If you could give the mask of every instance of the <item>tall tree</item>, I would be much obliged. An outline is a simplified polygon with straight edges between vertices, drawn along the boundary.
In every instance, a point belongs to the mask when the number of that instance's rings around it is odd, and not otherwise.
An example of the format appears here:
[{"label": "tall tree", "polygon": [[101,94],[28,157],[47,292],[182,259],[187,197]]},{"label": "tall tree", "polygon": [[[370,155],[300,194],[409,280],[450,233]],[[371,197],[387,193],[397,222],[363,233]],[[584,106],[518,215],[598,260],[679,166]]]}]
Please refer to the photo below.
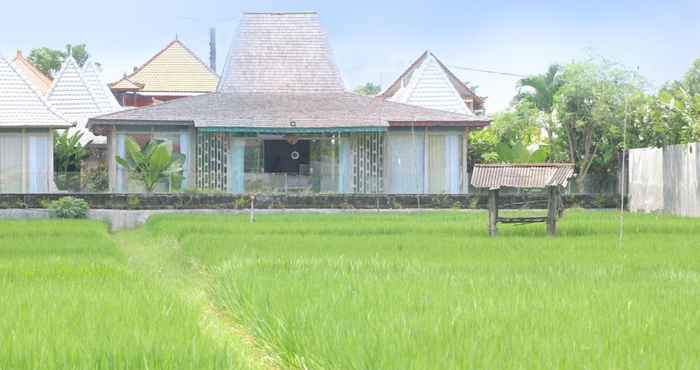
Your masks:
[{"label": "tall tree", "polygon": [[561,78],[560,78],[563,67],[557,64],[552,64],[545,74],[533,75],[519,80],[518,85],[519,92],[516,96],[516,101],[527,101],[533,104],[541,113],[540,117],[541,125],[546,131],[549,143],[553,142],[555,129],[552,115],[554,106],[554,100],[556,95],[562,84]]},{"label": "tall tree", "polygon": [[370,96],[374,96],[380,93],[381,91],[381,86],[377,84],[371,83],[373,82],[369,82],[365,84],[357,87],[354,91],[356,94],[361,95]]},{"label": "tall tree", "polygon": [[76,61],[80,67],[83,67],[91,55],[87,51],[87,46],[84,44],[78,44],[76,45],[66,44],[66,51],[57,50],[44,47],[32,49],[27,59],[43,73],[48,76],[52,76],[60,70],[62,64],[68,55],[71,55]]},{"label": "tall tree", "polygon": [[576,181],[579,190],[583,190],[586,178],[593,168],[600,174],[613,175],[616,168],[619,154],[623,148],[622,141],[623,125],[629,117],[630,105],[633,97],[643,93],[644,81],[639,75],[607,61],[586,61],[566,65],[561,76],[562,82],[555,97],[553,111],[558,122],[558,144],[566,151],[568,159],[577,165],[578,175]]}]

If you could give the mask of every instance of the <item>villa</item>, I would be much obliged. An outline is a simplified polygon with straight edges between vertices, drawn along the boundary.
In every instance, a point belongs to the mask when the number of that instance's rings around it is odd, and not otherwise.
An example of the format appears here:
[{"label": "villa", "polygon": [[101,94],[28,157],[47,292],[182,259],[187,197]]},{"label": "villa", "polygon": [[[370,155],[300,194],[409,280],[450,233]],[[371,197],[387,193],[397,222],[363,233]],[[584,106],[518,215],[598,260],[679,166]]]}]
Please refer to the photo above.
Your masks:
[{"label": "villa", "polygon": [[160,104],[99,116],[89,120],[88,125],[95,133],[107,137],[111,190],[118,192],[140,191],[139,185],[130,180],[127,171],[116,164],[115,157],[125,155],[125,139],[132,136],[141,146],[154,137],[172,141],[174,151],[186,155],[184,187],[235,193],[293,191],[305,192],[378,193],[457,193],[467,192],[467,139],[470,131],[488,126],[490,120],[471,111],[453,112],[418,106],[379,97],[360,96],[346,91],[318,15],[314,13],[244,13],[215,92],[168,101]]}]

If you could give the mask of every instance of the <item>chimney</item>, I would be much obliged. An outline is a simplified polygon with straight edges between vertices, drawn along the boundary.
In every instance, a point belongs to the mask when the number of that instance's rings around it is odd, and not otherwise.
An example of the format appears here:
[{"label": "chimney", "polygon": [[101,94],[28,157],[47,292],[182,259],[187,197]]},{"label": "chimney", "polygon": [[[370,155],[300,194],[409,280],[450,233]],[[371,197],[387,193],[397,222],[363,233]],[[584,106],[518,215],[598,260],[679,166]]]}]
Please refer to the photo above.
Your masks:
[{"label": "chimney", "polygon": [[217,68],[216,67],[216,29],[212,27],[209,31],[210,35],[210,44],[209,42],[210,50],[210,69],[215,72],[216,72]]}]

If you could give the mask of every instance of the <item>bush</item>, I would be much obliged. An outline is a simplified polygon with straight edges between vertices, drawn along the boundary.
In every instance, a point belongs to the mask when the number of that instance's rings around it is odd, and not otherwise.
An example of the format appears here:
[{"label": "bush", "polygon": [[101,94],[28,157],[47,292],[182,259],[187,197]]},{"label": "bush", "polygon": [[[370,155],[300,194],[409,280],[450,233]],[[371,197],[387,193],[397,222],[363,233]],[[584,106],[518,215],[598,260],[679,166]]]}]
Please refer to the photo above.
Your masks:
[{"label": "bush", "polygon": [[83,199],[67,196],[54,201],[49,204],[49,211],[52,217],[61,218],[71,218],[75,219],[86,218],[89,207],[87,202]]},{"label": "bush", "polygon": [[84,178],[84,187],[90,192],[106,192],[109,188],[109,177],[107,168],[103,165],[100,165],[98,168],[90,169],[87,172]]}]

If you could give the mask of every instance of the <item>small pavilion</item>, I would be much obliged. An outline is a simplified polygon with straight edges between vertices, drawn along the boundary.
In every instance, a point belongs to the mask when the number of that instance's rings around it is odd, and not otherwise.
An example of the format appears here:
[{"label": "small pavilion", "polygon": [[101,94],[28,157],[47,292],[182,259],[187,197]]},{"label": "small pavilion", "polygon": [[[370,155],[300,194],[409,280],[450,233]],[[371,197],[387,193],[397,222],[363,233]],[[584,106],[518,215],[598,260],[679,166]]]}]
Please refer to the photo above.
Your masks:
[{"label": "small pavilion", "polygon": [[[569,179],[574,177],[574,164],[568,163],[543,163],[541,164],[479,164],[475,165],[471,181],[472,186],[479,189],[488,189],[489,231],[489,235],[495,236],[497,232],[497,223],[505,223],[522,224],[542,222],[546,222],[548,234],[555,235],[557,218],[561,216],[560,209],[561,205],[560,196],[562,189],[567,186]],[[499,206],[498,201],[499,191],[504,188],[527,189],[541,189],[547,192],[547,216],[531,217],[499,217]]]}]

